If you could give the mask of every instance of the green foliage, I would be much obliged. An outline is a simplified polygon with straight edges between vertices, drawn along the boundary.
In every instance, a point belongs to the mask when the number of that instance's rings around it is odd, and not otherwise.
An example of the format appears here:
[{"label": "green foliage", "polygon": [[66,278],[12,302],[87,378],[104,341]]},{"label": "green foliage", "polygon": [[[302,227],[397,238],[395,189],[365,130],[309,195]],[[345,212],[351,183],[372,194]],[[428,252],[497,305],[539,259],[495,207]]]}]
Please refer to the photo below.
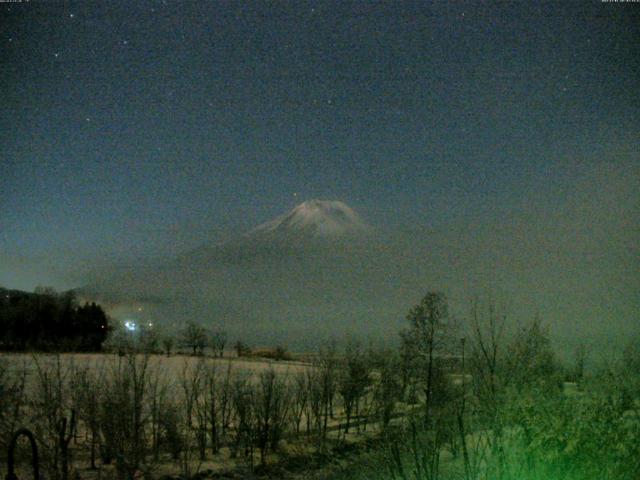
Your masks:
[{"label": "green foliage", "polygon": [[623,352],[622,361],[619,368],[620,374],[624,376],[625,380],[624,384],[630,395],[637,399],[640,398],[640,337],[632,339],[626,346]]},{"label": "green foliage", "polygon": [[[626,349],[620,363],[596,376],[588,377],[581,366],[577,371],[581,380],[577,391],[563,391],[562,369],[555,357],[546,329],[537,318],[525,325],[510,340],[502,335],[502,316],[490,307],[485,324],[476,316],[469,360],[469,391],[464,384],[442,390],[451,396],[447,401],[433,405],[430,422],[421,424],[414,421],[399,435],[389,435],[389,445],[376,456],[370,456],[367,465],[360,465],[341,478],[377,478],[411,480],[435,479],[500,480],[630,480],[640,478],[640,378],[640,347],[632,342]],[[409,313],[414,332],[429,331],[428,309],[417,306]],[[576,356],[581,363],[587,353],[584,349]],[[432,385],[434,392],[440,390],[433,376]],[[453,413],[450,406],[467,406]],[[456,438],[456,429],[463,433]]]},{"label": "green foliage", "polygon": [[507,347],[502,369],[503,377],[503,383],[519,389],[535,386],[543,386],[547,388],[559,388],[561,379],[560,371],[550,342],[548,329],[543,326],[539,318],[535,318],[532,322],[523,327]]},{"label": "green foliage", "polygon": [[[527,394],[514,395],[506,406],[509,412],[509,434],[505,444],[508,461],[505,473],[510,478],[605,479],[636,479],[640,468],[640,448],[637,441],[640,436],[640,417],[635,413],[627,411],[620,395],[591,392],[581,396],[549,395],[539,391],[531,391]],[[617,387],[609,385],[615,391]]]}]

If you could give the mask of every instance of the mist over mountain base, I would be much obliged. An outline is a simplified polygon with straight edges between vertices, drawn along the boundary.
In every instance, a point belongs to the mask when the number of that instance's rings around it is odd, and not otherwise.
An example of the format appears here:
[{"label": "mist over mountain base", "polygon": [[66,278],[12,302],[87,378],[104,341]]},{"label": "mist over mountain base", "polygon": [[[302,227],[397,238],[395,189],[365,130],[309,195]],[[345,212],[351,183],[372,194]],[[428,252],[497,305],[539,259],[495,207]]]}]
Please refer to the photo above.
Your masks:
[{"label": "mist over mountain base", "polygon": [[[427,290],[445,291],[457,319],[465,320],[476,297],[491,298],[506,310],[512,329],[538,315],[549,326],[559,351],[571,352],[579,342],[592,343],[604,351],[613,348],[638,329],[630,319],[634,316],[633,291],[621,276],[634,254],[620,247],[634,232],[618,228],[614,237],[600,226],[588,236],[580,235],[577,225],[557,226],[552,219],[535,222],[522,217],[488,225],[460,225],[438,230],[417,227],[400,231],[388,231],[367,226],[354,211],[341,202],[312,201],[229,242],[199,248],[162,264],[125,267],[94,278],[83,291],[109,305],[115,318],[141,318],[177,331],[188,320],[223,329],[232,337],[258,345],[284,344],[295,350],[313,349],[325,340],[353,335],[379,343],[395,344],[407,311]],[[322,230],[318,225],[340,226]]]}]

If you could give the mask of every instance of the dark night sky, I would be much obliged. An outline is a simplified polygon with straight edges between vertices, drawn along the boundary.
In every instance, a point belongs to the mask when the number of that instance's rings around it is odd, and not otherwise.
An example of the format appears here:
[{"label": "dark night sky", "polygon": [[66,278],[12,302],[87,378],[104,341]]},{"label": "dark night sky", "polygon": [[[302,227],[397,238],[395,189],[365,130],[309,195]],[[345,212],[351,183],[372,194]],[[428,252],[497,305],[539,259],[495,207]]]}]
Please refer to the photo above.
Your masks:
[{"label": "dark night sky", "polygon": [[174,254],[252,227],[309,198],[334,198],[346,201],[374,225],[396,230],[418,225],[444,230],[455,224],[511,224],[518,219],[547,219],[556,225],[585,213],[575,224],[588,236],[593,221],[606,231],[610,214],[632,229],[624,238],[627,251],[637,238],[640,131],[640,5],[592,2],[437,2],[183,2],[86,1],[0,4],[0,285],[30,289],[39,284],[69,287],[68,273],[95,262],[126,261],[136,257]]}]

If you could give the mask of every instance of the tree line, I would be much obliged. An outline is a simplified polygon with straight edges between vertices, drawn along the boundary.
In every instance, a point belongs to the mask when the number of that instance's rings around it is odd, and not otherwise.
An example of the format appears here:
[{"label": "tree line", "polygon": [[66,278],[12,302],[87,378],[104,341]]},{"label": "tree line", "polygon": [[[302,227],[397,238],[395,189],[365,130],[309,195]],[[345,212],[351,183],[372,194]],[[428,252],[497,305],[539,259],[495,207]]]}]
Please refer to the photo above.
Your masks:
[{"label": "tree line", "polygon": [[419,408],[386,437],[385,445],[375,458],[336,477],[352,480],[378,478],[396,480],[451,479],[474,480],[538,480],[551,478],[561,480],[632,480],[640,477],[640,339],[630,342],[619,357],[585,369],[589,351],[583,344],[576,349],[573,361],[561,363],[552,348],[550,334],[539,317],[517,324],[494,300],[474,301],[466,318],[457,320],[449,314],[446,297],[442,293],[430,292],[407,315],[408,326],[402,333],[402,383],[407,386],[408,401],[415,401]]},{"label": "tree line", "polygon": [[54,289],[38,287],[34,293],[0,288],[0,349],[10,351],[99,351],[111,328],[109,320],[103,309],[94,302],[80,305],[73,291],[58,293]]},{"label": "tree line", "polygon": [[[565,480],[607,479],[634,480],[640,469],[640,347],[631,343],[618,361],[585,371],[588,349],[578,348],[573,363],[563,364],[552,350],[549,332],[538,317],[514,327],[506,312],[490,301],[472,303],[467,318],[455,319],[449,312],[447,297],[432,291],[408,312],[399,348],[381,349],[352,339],[339,346],[331,342],[320,349],[307,366],[289,369],[271,367],[255,372],[240,369],[231,361],[202,355],[203,329],[188,323],[179,336],[194,357],[183,357],[181,364],[139,349],[129,349],[92,366],[78,366],[52,356],[47,362],[36,357],[36,371],[0,363],[0,446],[19,425],[32,426],[43,445],[43,464],[49,478],[65,480],[76,474],[79,461],[122,480],[155,476],[163,463],[172,462],[181,479],[195,478],[205,461],[217,458],[223,450],[249,471],[267,468],[274,459],[287,457],[283,446],[297,443],[327,459],[365,435],[379,438],[380,446],[360,468],[352,463],[342,478],[502,480],[555,478]],[[30,382],[32,395],[25,395]]]}]

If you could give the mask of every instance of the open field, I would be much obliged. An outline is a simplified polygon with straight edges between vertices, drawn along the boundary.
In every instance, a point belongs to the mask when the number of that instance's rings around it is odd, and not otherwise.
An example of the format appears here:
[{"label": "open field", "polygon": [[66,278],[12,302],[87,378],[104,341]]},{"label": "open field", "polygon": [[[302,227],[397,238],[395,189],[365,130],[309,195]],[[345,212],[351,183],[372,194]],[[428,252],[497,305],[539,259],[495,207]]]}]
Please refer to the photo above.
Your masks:
[{"label": "open field", "polygon": [[[257,377],[261,372],[270,369],[280,375],[288,375],[303,371],[311,365],[307,363],[290,361],[279,361],[257,358],[240,358],[231,355],[221,358],[208,356],[200,357],[189,355],[176,354],[171,356],[161,355],[150,355],[148,367],[153,370],[157,369],[168,378],[177,378],[182,370],[192,368],[199,362],[203,361],[218,368],[231,368],[240,374],[251,377]],[[7,353],[0,353],[0,362],[4,362],[8,368],[13,369],[26,367],[27,371],[32,375],[37,373],[38,364],[51,366],[59,358],[63,369],[88,368],[98,370],[112,368],[123,359],[115,354],[89,353],[72,353],[57,355],[53,354]]]},{"label": "open field", "polygon": [[[7,436],[19,426],[26,426],[37,435],[44,470],[61,479],[75,475],[81,478],[132,477],[143,474],[189,477],[204,470],[212,475],[234,472],[243,477],[261,469],[266,473],[281,463],[302,462],[321,452],[325,455],[338,445],[354,444],[370,439],[380,428],[373,384],[365,385],[347,407],[338,392],[341,371],[337,361],[309,363],[231,357],[219,358],[187,356],[92,354],[1,354],[0,360],[1,379],[15,395],[5,403],[13,402],[13,416],[4,413],[2,446],[7,446]],[[62,472],[58,459],[62,454],[60,434],[69,436],[66,451],[68,471]],[[61,421],[76,428],[61,431]],[[389,416],[388,423],[399,414],[401,408]],[[377,374],[372,371],[364,376],[374,378]]]},{"label": "open field", "polygon": [[[535,320],[518,334],[500,343],[490,324],[488,337],[476,332],[472,345],[447,344],[449,351],[435,350],[437,335],[445,336],[435,323],[430,333],[416,327],[398,351],[365,349],[358,343],[323,348],[307,362],[249,358],[143,354],[132,350],[123,354],[0,354],[0,449],[5,451],[14,432],[23,425],[34,433],[40,452],[40,468],[47,480],[154,480],[228,478],[447,480],[592,480],[637,480],[640,465],[640,348],[630,343],[620,360],[589,372],[561,364],[554,356],[543,328]],[[18,450],[19,478],[28,478],[29,457],[23,444]],[[413,343],[419,333],[425,342]]]}]

